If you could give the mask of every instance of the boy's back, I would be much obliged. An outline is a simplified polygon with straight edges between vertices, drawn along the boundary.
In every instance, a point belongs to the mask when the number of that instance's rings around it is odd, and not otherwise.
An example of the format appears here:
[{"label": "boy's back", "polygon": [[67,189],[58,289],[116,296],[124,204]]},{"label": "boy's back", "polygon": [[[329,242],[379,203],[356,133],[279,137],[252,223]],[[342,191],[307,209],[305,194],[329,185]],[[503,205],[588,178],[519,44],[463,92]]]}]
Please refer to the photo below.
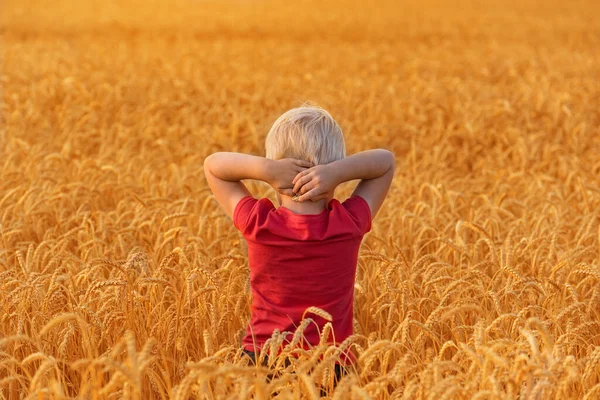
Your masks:
[{"label": "boy's back", "polygon": [[[360,197],[354,196],[342,203],[334,199],[329,202],[328,207],[318,214],[296,214],[285,207],[275,208],[269,199],[258,200],[248,196],[239,201],[233,215],[234,224],[242,233],[248,244],[248,252],[252,293],[252,317],[242,344],[247,351],[258,351],[275,329],[293,333],[307,308],[313,306],[319,307],[332,315],[332,323],[335,339],[339,343],[352,334],[353,310],[353,292],[359,247],[364,234],[370,230],[371,220],[369,205]],[[304,338],[311,344],[319,343],[319,331],[313,323],[304,330]],[[325,322],[321,317],[310,315],[321,329]]]},{"label": "boy's back", "polygon": [[[326,110],[310,106],[289,110],[276,120],[266,138],[266,158],[236,153],[216,153],[206,158],[204,165],[205,176],[216,199],[247,240],[252,294],[252,315],[243,344],[247,353],[261,349],[276,329],[282,332],[294,332],[301,321],[306,308],[317,306],[332,315],[335,342],[340,343],[352,333],[353,289],[359,248],[362,237],[371,228],[371,218],[375,217],[385,198],[394,176],[394,154],[382,149],[365,151],[346,157],[344,138],[340,127]],[[270,200],[255,200],[241,180],[254,179],[267,182],[276,190],[280,207],[276,209]],[[311,314],[316,323],[308,325],[303,334],[308,345],[317,345],[320,340],[318,331],[326,323],[323,319]],[[360,180],[350,199],[341,204],[335,198],[335,188],[342,183],[356,179]]]}]

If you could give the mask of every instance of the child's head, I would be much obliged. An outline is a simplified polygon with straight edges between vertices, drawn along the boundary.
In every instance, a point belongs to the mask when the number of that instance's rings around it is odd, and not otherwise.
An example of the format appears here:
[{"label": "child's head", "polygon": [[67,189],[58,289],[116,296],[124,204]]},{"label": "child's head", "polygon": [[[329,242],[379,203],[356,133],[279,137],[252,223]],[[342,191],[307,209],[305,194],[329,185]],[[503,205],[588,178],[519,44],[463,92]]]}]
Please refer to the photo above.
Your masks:
[{"label": "child's head", "polygon": [[312,162],[316,165],[325,164],[341,159],[345,157],[345,144],[343,134],[340,127],[330,114],[322,108],[314,106],[303,106],[287,111],[275,121],[266,138],[266,158],[273,159],[293,158]]}]

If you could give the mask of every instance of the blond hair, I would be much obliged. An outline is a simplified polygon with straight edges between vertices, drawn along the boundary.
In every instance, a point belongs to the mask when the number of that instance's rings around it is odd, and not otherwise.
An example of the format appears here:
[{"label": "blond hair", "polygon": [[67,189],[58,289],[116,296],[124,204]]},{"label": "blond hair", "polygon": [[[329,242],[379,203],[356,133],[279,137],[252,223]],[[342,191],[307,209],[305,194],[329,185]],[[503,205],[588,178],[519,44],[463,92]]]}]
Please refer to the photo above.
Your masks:
[{"label": "blond hair", "polygon": [[321,107],[304,105],[286,112],[275,121],[266,138],[266,157],[270,159],[294,158],[312,162],[316,165],[325,164],[341,159],[345,157],[345,143],[341,128],[329,113]]}]

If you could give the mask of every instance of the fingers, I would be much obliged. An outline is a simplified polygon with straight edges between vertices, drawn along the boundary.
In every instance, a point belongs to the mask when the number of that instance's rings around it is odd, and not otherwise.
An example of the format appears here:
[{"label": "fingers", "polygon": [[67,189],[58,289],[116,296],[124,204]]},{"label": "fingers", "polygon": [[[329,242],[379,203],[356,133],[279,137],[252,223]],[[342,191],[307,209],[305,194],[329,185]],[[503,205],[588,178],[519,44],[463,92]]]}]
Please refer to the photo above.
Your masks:
[{"label": "fingers", "polygon": [[292,183],[293,184],[295,185],[298,179],[299,179],[307,174],[309,170],[307,169],[300,171],[293,180]]},{"label": "fingers", "polygon": [[299,179],[298,178],[294,184],[293,190],[295,193],[299,193],[300,189],[313,178],[309,177],[311,176],[305,175],[303,177],[302,175]]},{"label": "fingers", "polygon": [[318,193],[317,188],[313,188],[304,194],[298,197],[297,200],[298,202],[302,202],[312,200],[312,197],[317,195]]},{"label": "fingers", "polygon": [[295,164],[301,167],[305,168],[309,168],[313,166],[313,163],[309,161],[299,160],[295,160]]},{"label": "fingers", "polygon": [[292,189],[279,189],[278,192],[283,195],[289,196],[290,197],[294,197],[295,195],[295,194]]},{"label": "fingers", "polygon": [[316,184],[312,182],[308,182],[308,183],[304,185],[297,191],[294,192],[298,194],[300,195],[303,194],[316,187],[317,186]]}]

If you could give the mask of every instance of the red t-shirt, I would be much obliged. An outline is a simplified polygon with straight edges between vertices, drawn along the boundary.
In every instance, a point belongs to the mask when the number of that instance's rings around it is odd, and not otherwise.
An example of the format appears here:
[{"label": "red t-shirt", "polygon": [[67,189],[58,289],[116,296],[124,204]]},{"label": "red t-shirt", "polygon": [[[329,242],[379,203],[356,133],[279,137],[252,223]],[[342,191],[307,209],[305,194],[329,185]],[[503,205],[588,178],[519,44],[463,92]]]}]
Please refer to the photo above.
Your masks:
[{"label": "red t-shirt", "polygon": [[[335,199],[329,202],[328,207],[319,214],[311,215],[296,214],[284,207],[275,208],[270,200],[264,198],[259,200],[249,196],[240,200],[235,209],[233,217],[234,224],[242,233],[247,242],[252,296],[251,317],[242,345],[248,351],[259,351],[266,340],[270,338],[275,329],[293,333],[300,322],[305,309],[312,306],[320,308],[331,314],[336,343],[340,343],[353,333],[353,300],[355,277],[359,249],[362,238],[371,228],[370,208],[363,198],[355,195],[342,203]],[[304,332],[304,338],[310,345],[317,345],[320,339],[319,332],[314,324],[310,324]],[[315,320],[321,329],[327,321],[313,314],[306,315]],[[286,338],[291,341],[292,334]]]}]

